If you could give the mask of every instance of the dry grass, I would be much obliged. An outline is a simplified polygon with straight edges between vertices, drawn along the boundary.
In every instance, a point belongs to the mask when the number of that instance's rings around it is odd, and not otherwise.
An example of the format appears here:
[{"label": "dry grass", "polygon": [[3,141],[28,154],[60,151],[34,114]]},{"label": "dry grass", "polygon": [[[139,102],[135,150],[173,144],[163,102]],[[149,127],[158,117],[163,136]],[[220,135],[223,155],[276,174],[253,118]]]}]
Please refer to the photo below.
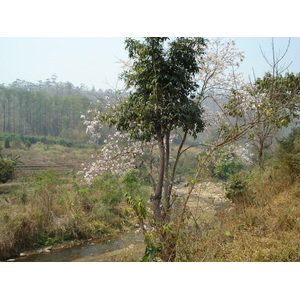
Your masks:
[{"label": "dry grass", "polygon": [[66,171],[68,169],[72,169],[79,170],[83,168],[82,164],[90,162],[92,159],[92,155],[97,155],[98,151],[96,148],[84,148],[66,147],[59,145],[48,145],[37,143],[32,145],[29,149],[27,148],[14,147],[7,149],[2,149],[4,154],[12,154],[15,156],[19,154],[21,163],[20,167],[22,171],[17,173],[17,179],[23,176],[27,173],[31,174],[31,171],[51,169]]},{"label": "dry grass", "polygon": [[263,174],[257,175],[257,178],[253,180],[250,189],[251,196],[255,195],[255,200],[251,205],[245,206],[236,204],[234,208],[227,209],[217,212],[211,220],[209,225],[204,221],[200,222],[201,234],[195,231],[184,238],[181,247],[181,252],[180,260],[197,261],[211,261],[218,262],[223,261],[238,262],[271,261],[275,262],[284,261],[300,261],[300,185],[298,181],[291,181],[290,175],[282,170],[271,169]]},{"label": "dry grass", "polygon": [[96,237],[104,233],[109,233],[118,232],[125,229],[131,224],[124,218],[124,203],[109,204],[102,201],[106,192],[96,188],[86,186],[71,179],[66,178],[62,178],[52,171],[37,172],[33,177],[28,177],[27,181],[21,183],[7,194],[0,195],[0,259],[10,258],[24,251],[40,247],[46,245],[52,245],[66,240],[88,238]]}]

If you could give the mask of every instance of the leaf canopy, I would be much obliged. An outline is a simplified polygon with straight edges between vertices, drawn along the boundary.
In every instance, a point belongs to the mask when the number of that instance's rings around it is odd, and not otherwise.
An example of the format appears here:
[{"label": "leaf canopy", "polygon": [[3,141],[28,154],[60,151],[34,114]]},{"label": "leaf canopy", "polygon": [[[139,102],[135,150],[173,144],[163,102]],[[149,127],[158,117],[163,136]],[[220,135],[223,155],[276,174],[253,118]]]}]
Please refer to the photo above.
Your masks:
[{"label": "leaf canopy", "polygon": [[[199,60],[204,53],[204,48],[205,42],[203,38],[176,38],[170,42],[168,38],[162,37],[148,37],[141,41],[130,38],[126,39],[125,43],[125,47],[128,51],[132,64],[129,69],[121,74],[121,78],[125,81],[127,89],[131,89],[129,97],[117,105],[114,114],[113,122],[117,127],[118,130],[129,132],[132,138],[139,140],[148,141],[159,132],[163,135],[175,129],[180,128],[192,135],[196,137],[198,133],[202,131],[204,124],[201,117],[203,110],[199,105],[197,101],[197,90],[198,86],[194,77],[200,69]],[[166,46],[165,41],[169,41]]]}]

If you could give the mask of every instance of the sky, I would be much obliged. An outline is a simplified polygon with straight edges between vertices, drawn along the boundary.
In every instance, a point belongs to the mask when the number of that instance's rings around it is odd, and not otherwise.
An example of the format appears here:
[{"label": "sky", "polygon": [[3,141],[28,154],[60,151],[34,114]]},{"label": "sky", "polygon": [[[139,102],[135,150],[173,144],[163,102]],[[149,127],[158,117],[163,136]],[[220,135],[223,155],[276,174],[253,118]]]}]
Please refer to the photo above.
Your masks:
[{"label": "sky", "polygon": [[[48,78],[55,74],[57,77],[57,81],[70,82],[77,86],[84,84],[90,88],[95,87],[96,89],[123,88],[122,82],[118,79],[118,75],[122,72],[122,65],[121,60],[127,60],[127,52],[124,48],[124,37],[101,37],[97,38],[87,37],[80,38],[72,37],[0,37],[0,83],[8,84],[18,79],[35,83],[40,80],[44,81]],[[262,52],[269,58],[272,58],[271,45],[272,41],[272,37],[227,37],[223,39],[232,39],[236,41],[236,45],[238,49],[245,52],[245,59],[240,68],[240,72],[244,73],[246,79],[253,78],[253,71],[257,77],[262,76],[270,68],[264,59]],[[292,63],[288,70],[291,72],[300,72],[300,37],[292,37],[288,52],[282,63],[287,66]],[[274,40],[276,54],[283,55],[288,45],[289,37],[278,38],[277,36]]]},{"label": "sky", "polygon": [[274,37],[276,50],[283,53],[288,43],[288,37],[292,37],[290,47],[284,61],[287,65],[292,62],[289,72],[300,72],[300,35],[296,0],[285,0],[284,5],[276,5],[270,0],[254,0],[241,6],[239,0],[230,0],[226,1],[216,0],[202,2],[190,0],[171,5],[169,1],[153,0],[146,10],[138,0],[115,0],[105,1],[89,0],[82,1],[60,0],[43,1],[33,0],[10,0],[1,4],[0,33],[0,83],[8,84],[18,79],[32,82],[43,81],[55,74],[58,81],[72,83],[77,86],[84,85],[98,89],[123,88],[122,83],[117,79],[122,70],[122,64],[118,61],[127,59],[127,53],[124,48],[124,37],[157,36],[172,36],[232,37],[240,51],[245,51],[245,59],[240,69],[247,79],[255,73],[257,78],[269,69],[261,53],[260,47],[267,57],[271,57],[271,37]]}]

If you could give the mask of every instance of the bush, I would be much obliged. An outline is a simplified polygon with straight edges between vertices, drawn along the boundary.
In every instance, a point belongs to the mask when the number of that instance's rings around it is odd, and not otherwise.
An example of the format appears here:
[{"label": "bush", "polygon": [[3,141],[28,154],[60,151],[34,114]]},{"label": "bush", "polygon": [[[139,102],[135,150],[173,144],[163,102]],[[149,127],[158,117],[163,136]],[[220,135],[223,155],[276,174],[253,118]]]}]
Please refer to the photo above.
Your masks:
[{"label": "bush", "polygon": [[4,142],[4,146],[6,149],[10,148],[10,142],[8,138],[5,138]]},{"label": "bush", "polygon": [[288,168],[289,173],[295,177],[298,177],[300,173],[300,128],[294,128],[287,138],[283,138],[283,139],[279,141],[278,158],[281,163]]},{"label": "bush", "polygon": [[215,162],[211,164],[210,168],[213,176],[217,178],[225,181],[227,180],[233,175],[239,172],[244,169],[244,165],[240,162],[239,158],[233,153],[227,153],[221,150],[216,153],[215,158],[214,157]]},{"label": "bush", "polygon": [[249,178],[247,178],[247,176],[240,172],[241,173],[230,175],[226,186],[225,187],[226,192],[225,196],[233,202],[233,203],[238,204],[243,204],[243,205],[250,202],[249,191],[248,187],[249,183]]},{"label": "bush", "polygon": [[19,156],[15,156],[9,155],[5,156],[0,153],[0,183],[5,183],[10,180],[13,179],[15,170],[18,166],[20,162],[19,160]]},{"label": "bush", "polygon": [[12,161],[6,159],[0,158],[0,183],[5,183],[10,180],[13,179],[15,168],[15,167]]},{"label": "bush", "polygon": [[24,144],[26,148],[30,148],[32,144],[29,140],[26,140],[24,143]]}]

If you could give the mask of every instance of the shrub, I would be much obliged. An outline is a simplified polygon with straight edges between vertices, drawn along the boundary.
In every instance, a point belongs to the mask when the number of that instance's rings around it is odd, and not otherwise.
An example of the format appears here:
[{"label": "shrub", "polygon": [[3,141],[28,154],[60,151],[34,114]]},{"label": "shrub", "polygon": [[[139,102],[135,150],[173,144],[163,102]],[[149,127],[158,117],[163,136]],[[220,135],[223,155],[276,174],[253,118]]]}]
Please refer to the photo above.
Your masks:
[{"label": "shrub", "polygon": [[0,153],[0,183],[5,183],[9,180],[13,179],[15,170],[18,166],[20,162],[19,160],[19,156],[5,155],[7,156],[2,155],[1,151]]},{"label": "shrub", "polygon": [[0,161],[0,183],[5,183],[13,178],[15,167],[12,161],[5,159],[1,158]]},{"label": "shrub", "polygon": [[281,140],[279,142],[278,156],[279,162],[283,163],[288,169],[288,170],[294,177],[298,177],[300,173],[300,128],[294,128],[288,137],[284,138]]},{"label": "shrub", "polygon": [[29,140],[25,140],[24,144],[26,148],[30,148],[32,144]]},{"label": "shrub", "polygon": [[227,153],[221,150],[216,153],[214,160],[214,163],[211,164],[210,168],[213,176],[217,178],[225,181],[229,179],[230,177],[231,176],[239,172],[244,169],[244,165],[240,162],[239,158],[233,153]]},{"label": "shrub", "polygon": [[226,192],[225,196],[229,199],[234,203],[239,204],[243,204],[249,203],[249,199],[250,199],[249,195],[249,191],[248,187],[249,183],[249,178],[241,172],[237,174],[230,175],[226,186],[225,187]]},{"label": "shrub", "polygon": [[4,141],[4,146],[6,149],[10,148],[10,142],[8,138],[6,137]]}]

